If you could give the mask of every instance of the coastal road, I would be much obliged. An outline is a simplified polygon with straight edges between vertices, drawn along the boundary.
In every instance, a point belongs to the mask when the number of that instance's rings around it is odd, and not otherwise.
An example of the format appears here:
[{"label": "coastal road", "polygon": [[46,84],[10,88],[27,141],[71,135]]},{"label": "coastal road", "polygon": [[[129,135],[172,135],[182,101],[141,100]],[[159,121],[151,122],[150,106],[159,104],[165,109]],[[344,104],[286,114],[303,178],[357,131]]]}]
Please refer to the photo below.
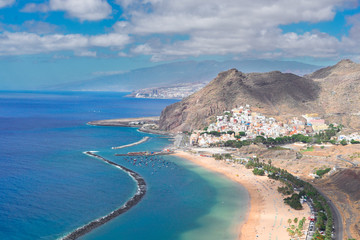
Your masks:
[{"label": "coastal road", "polygon": [[337,155],[337,157],[338,159],[349,163],[352,164],[353,167],[356,167],[357,165],[357,164],[348,160],[343,158],[342,155]]},{"label": "coastal road", "polygon": [[339,211],[330,199],[318,188],[313,185],[318,191],[326,200],[329,205],[333,215],[333,220],[335,229],[334,238],[336,240],[343,240],[343,226],[342,217]]}]

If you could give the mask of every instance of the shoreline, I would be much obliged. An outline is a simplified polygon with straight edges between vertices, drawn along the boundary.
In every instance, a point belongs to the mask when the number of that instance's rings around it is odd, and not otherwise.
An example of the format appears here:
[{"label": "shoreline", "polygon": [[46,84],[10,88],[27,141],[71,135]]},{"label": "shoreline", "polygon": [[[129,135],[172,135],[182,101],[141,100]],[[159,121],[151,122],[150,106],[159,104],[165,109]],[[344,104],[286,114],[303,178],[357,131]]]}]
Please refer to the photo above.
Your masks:
[{"label": "shoreline", "polygon": [[150,139],[150,137],[146,137],[148,136],[144,137],[140,140],[136,142],[129,144],[116,147],[112,147],[111,149],[120,149],[133,146],[138,145],[145,142]]},{"label": "shoreline", "polygon": [[[237,240],[264,239],[269,239],[288,240],[290,237],[286,230],[288,227],[287,220],[290,219],[306,217],[310,216],[310,208],[305,204],[303,210],[292,210],[289,206],[284,204],[283,199],[285,197],[278,193],[277,188],[281,184],[277,181],[272,180],[266,177],[262,177],[256,176],[242,165],[230,165],[223,161],[218,161],[211,157],[203,157],[179,150],[177,150],[173,155],[190,161],[209,170],[222,174],[229,179],[242,185],[247,191],[249,195],[249,200],[248,207],[245,218],[241,221],[239,220],[236,226]],[[309,224],[306,221],[305,226]]]},{"label": "shoreline", "polygon": [[137,173],[132,170],[120,165],[115,163],[100,156],[91,151],[88,151],[83,154],[99,159],[104,162],[116,167],[127,173],[137,184],[137,191],[133,197],[132,197],[119,208],[111,212],[105,216],[98,218],[83,226],[78,228],[69,234],[59,239],[66,240],[73,240],[78,238],[86,234],[99,227],[120,215],[126,212],[139,203],[145,195],[147,190],[147,186],[145,181],[143,177]]},{"label": "shoreline", "polygon": [[[179,157],[184,158],[211,171],[216,172],[222,174],[231,180],[240,184],[245,188],[249,195],[248,209],[246,210],[246,214],[244,220],[238,224],[235,228],[237,233],[237,240],[256,239],[256,235],[254,230],[256,226],[260,222],[257,216],[261,209],[258,208],[258,206],[261,206],[262,201],[261,196],[255,189],[246,182],[241,179],[238,179],[233,175],[228,172],[214,166],[208,164],[195,158],[196,156],[183,151],[178,150],[172,155]],[[250,232],[243,233],[243,229],[246,228],[252,229],[253,234]]]}]

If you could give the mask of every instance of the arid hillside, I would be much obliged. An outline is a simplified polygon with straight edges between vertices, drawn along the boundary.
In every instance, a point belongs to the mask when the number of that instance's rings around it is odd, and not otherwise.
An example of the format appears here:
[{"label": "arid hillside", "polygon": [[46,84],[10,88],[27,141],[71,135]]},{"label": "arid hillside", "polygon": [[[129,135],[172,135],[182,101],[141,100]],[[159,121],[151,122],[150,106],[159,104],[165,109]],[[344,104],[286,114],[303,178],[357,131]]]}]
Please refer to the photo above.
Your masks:
[{"label": "arid hillside", "polygon": [[343,60],[333,66],[321,69],[305,77],[312,79],[318,83],[321,88],[318,100],[318,104],[322,106],[326,114],[325,117],[329,122],[335,122],[340,123],[348,127],[356,129],[360,129],[360,64],[357,64],[349,60]]},{"label": "arid hillside", "polygon": [[292,116],[300,116],[306,113],[318,113],[330,122],[336,122],[355,129],[360,129],[360,84],[360,65],[346,59],[333,66],[321,69],[309,75],[302,77],[288,73],[282,73],[277,71],[265,73],[252,73],[246,74],[234,69],[220,73],[217,77],[201,90],[182,100],[165,108],[160,116],[160,129],[170,131],[186,131],[203,128],[218,115],[237,106],[250,104],[254,110],[273,117],[282,118]]},{"label": "arid hillside", "polygon": [[321,110],[314,104],[320,93],[320,88],[317,83],[310,79],[303,78],[293,74],[280,72],[256,73],[245,74],[235,69],[221,73],[211,82],[204,88],[180,102],[170,105],[163,110],[160,120],[160,127],[165,130],[186,131],[199,128],[210,122],[213,116],[220,114],[224,111],[242,105],[249,104],[258,111],[263,113],[277,116],[292,115],[298,115],[305,112],[312,112]]}]

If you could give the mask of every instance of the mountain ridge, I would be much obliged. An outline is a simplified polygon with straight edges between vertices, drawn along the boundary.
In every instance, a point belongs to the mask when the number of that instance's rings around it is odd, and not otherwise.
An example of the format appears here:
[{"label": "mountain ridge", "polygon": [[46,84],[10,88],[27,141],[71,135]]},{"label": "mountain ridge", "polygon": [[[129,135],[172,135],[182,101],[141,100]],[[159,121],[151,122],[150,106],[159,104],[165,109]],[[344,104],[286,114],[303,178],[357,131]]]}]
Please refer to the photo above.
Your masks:
[{"label": "mountain ridge", "polygon": [[[255,111],[280,118],[284,118],[292,116],[300,116],[306,113],[318,113],[330,122],[336,122],[355,129],[360,129],[360,110],[358,105],[360,88],[360,65],[348,60],[344,60],[335,65],[320,69],[311,74],[301,77],[294,74],[275,71],[264,73],[244,73],[234,69],[219,73],[217,77],[201,90],[184,99],[165,108],[160,116],[160,128],[169,131],[189,131],[202,128],[212,121],[216,115],[240,105],[250,104]],[[336,89],[335,95],[332,89]],[[347,100],[355,99],[351,102]],[[358,111],[359,116],[355,115]]]}]

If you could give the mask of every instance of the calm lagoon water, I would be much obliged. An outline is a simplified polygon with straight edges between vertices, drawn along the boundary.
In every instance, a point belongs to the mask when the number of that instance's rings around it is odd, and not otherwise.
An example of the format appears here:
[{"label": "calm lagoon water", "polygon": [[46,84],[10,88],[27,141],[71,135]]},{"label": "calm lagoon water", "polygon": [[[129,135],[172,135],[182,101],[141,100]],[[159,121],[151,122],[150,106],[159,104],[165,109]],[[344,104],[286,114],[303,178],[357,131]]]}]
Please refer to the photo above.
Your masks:
[{"label": "calm lagoon water", "polygon": [[[172,143],[162,136],[138,132],[136,128],[110,127],[97,127],[86,125],[86,122],[103,119],[160,115],[162,108],[176,101],[172,100],[138,99],[126,98],[124,93],[42,92],[0,92],[0,239],[56,239],[97,218],[105,215],[122,205],[136,190],[136,185],[127,174],[94,158],[86,156],[82,152],[90,150],[99,151],[100,155],[134,170],[144,177],[148,185],[148,191],[144,199],[131,210],[83,237],[83,239],[129,239],[133,240],[156,239],[203,239],[235,239],[234,224],[244,215],[248,201],[248,195],[243,188],[220,175],[210,172],[187,161],[173,156],[164,156],[153,160],[155,164],[146,166],[134,164],[133,159],[113,156],[117,153],[125,153],[129,151],[158,151]],[[114,150],[110,148],[141,140],[144,136],[150,136],[150,140],[142,144],[124,149]]]}]

